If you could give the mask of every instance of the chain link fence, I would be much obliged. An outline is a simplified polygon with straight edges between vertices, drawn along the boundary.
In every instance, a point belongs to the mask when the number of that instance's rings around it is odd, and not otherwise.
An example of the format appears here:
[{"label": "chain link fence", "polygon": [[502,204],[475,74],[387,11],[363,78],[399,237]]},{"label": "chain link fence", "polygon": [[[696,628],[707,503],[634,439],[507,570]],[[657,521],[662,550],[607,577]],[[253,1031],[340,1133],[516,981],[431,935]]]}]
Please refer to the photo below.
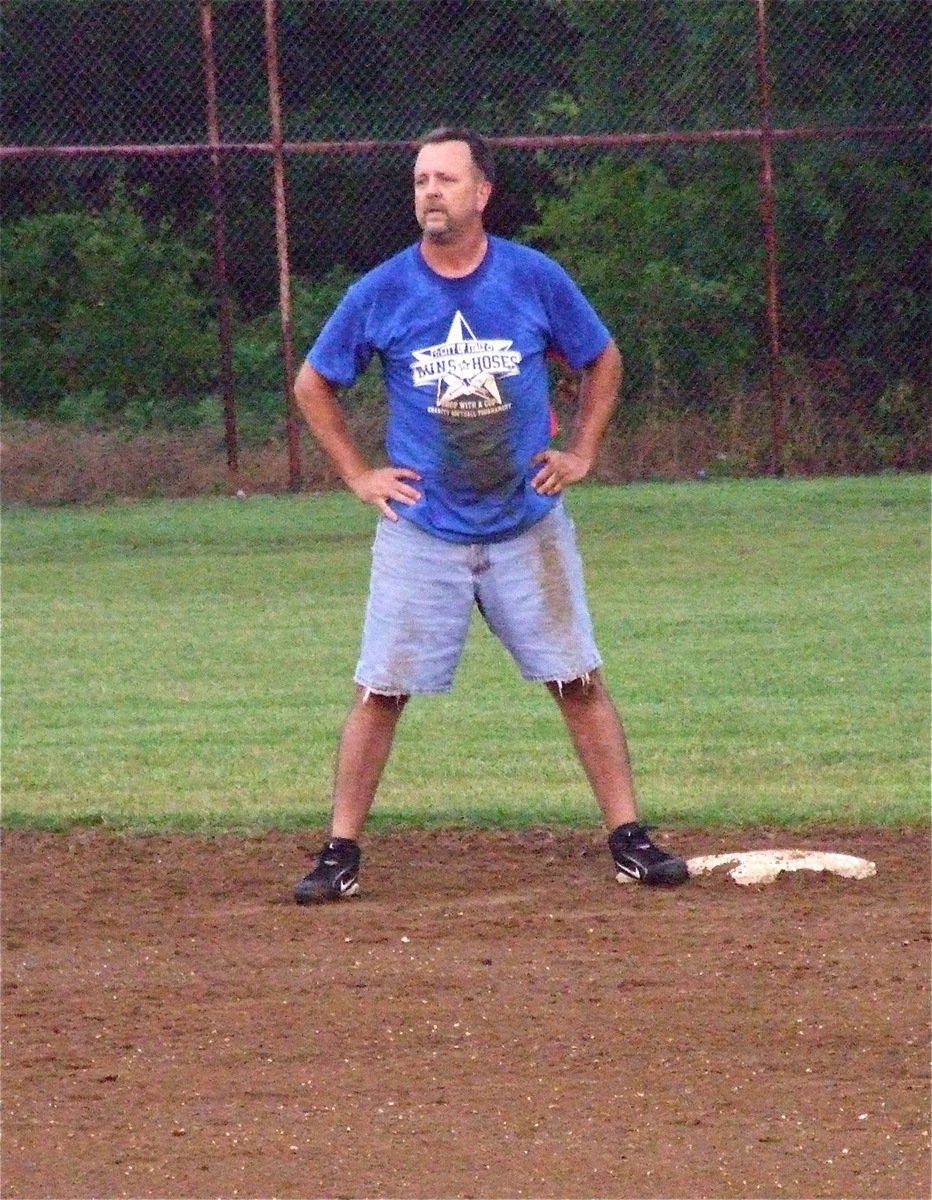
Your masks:
[{"label": "chain link fence", "polygon": [[[411,148],[420,133],[441,123],[472,124],[494,141],[500,178],[487,217],[492,231],[532,242],[566,263],[614,331],[627,363],[625,398],[598,467],[604,478],[928,468],[930,461],[930,221],[928,156],[932,9],[921,0],[267,0],[6,0],[2,18],[2,176],[0,190],[5,349],[1,368],[8,432],[65,422],[95,429],[200,431],[224,448],[232,480],[247,480],[256,447],[270,447],[292,487],[326,483],[326,468],[298,438],[286,398],[290,373],[348,281],[417,237],[410,200]],[[378,436],[378,383],[366,377],[346,399],[360,430]],[[160,484],[181,491],[176,440]],[[555,405],[571,402],[573,380],[555,380]]]}]

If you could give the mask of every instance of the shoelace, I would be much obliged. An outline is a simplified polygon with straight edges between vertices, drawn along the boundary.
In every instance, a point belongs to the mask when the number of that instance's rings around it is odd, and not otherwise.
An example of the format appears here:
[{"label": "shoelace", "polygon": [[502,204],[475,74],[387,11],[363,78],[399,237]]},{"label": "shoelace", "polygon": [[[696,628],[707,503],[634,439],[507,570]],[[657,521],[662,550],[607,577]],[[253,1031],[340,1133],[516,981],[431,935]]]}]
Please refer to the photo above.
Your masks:
[{"label": "shoelace", "polygon": [[622,852],[626,849],[648,855],[650,862],[657,862],[667,857],[664,851],[657,848],[650,839],[649,830],[655,827],[644,825],[630,831],[626,836],[622,845],[617,848]]}]

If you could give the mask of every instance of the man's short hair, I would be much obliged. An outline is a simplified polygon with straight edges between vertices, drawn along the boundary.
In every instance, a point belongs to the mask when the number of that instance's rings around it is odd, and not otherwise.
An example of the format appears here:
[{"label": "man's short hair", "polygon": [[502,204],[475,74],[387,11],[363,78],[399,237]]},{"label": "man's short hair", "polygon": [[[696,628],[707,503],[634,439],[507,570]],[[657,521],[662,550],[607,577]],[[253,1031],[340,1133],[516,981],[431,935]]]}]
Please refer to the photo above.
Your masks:
[{"label": "man's short hair", "polygon": [[418,142],[418,150],[427,145],[453,141],[465,142],[469,146],[474,166],[490,184],[494,184],[495,176],[495,168],[491,151],[486,141],[475,131],[466,127],[442,126],[427,132]]}]

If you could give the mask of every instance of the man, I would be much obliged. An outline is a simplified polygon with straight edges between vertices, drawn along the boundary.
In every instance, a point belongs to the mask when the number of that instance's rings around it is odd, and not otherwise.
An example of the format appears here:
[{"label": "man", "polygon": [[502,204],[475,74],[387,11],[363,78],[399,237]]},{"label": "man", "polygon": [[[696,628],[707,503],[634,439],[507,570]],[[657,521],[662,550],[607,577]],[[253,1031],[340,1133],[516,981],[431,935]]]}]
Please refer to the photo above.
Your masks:
[{"label": "man", "polygon": [[[312,433],[352,493],[381,512],[373,549],[372,572],[354,698],[340,737],[334,778],[331,836],[293,893],[299,905],[335,900],[357,894],[361,833],[392,745],[396,725],[410,696],[449,691],[474,605],[514,658],[525,679],[543,682],[554,697],[610,832],[609,843],[618,879],[672,885],[688,878],[685,862],[656,848],[638,819],[624,729],[600,673],[572,522],[563,508],[562,491],[588,474],[617,399],[621,376],[621,357],[605,326],[561,267],[541,253],[485,233],[483,216],[495,178],[486,142],[468,129],[443,128],[424,137],[414,165],[414,210],[423,237],[352,285],[316,340],[296,379],[295,397]],[[386,447],[390,466],[371,467],[347,432],[336,391],[351,384],[375,353],[380,357],[388,401]],[[566,450],[551,448],[547,352],[582,372],[577,420]]]}]

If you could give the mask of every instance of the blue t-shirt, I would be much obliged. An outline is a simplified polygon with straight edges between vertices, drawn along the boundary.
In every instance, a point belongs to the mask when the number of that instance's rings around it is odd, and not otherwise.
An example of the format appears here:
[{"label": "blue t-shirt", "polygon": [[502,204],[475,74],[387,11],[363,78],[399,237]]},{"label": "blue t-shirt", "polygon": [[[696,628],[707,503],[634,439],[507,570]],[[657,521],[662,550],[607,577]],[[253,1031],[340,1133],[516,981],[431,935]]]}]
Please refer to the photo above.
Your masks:
[{"label": "blue t-shirt", "polygon": [[443,278],[428,267],[416,243],[358,279],[348,290],[307,355],[309,363],[336,387],[350,386],[376,353],[380,359],[388,400],[386,448],[391,465],[417,470],[422,498],[415,505],[393,504],[394,510],[435,536],[454,542],[493,542],[517,535],[548,513],[557,500],[537,494],[529,483],[538,470],[531,457],[548,446],[551,432],[546,352],[556,353],[575,371],[595,360],[610,340],[608,330],[562,267],[536,250],[490,235],[485,258],[471,275],[457,279]]}]

